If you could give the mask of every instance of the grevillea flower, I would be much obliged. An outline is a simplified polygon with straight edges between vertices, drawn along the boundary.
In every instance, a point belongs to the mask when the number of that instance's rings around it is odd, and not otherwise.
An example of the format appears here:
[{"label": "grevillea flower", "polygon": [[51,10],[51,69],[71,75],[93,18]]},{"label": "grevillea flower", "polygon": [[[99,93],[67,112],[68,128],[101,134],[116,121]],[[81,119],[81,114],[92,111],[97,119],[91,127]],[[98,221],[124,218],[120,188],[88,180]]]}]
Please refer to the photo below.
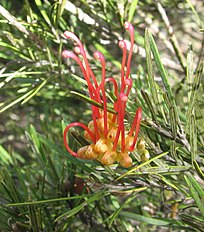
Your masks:
[{"label": "grevillea flower", "polygon": [[[126,42],[122,40],[118,43],[123,52],[121,70],[121,78],[120,83],[117,83],[115,79],[111,77],[106,77],[106,66],[105,59],[102,53],[98,52],[98,51],[94,53],[94,58],[98,60],[101,64],[101,82],[99,83],[90,67],[83,45],[77,36],[71,32],[67,31],[64,34],[67,39],[71,39],[75,41],[77,45],[74,49],[75,53],[65,50],[61,53],[64,58],[71,58],[77,62],[87,83],[89,95],[91,99],[103,105],[103,111],[96,106],[92,105],[92,119],[87,126],[79,122],[74,122],[68,125],[67,126],[64,131],[64,143],[66,148],[69,153],[76,157],[84,159],[95,159],[106,165],[110,165],[118,161],[123,167],[130,167],[132,164],[132,160],[128,154],[135,149],[139,131],[142,114],[142,109],[138,107],[133,122],[129,130],[126,129],[124,125],[124,121],[126,110],[126,106],[132,85],[132,80],[130,76],[131,59],[132,57],[134,41],[134,28],[129,22],[125,22],[124,26],[127,31],[129,31],[130,37],[130,47],[128,55]],[[76,152],[69,147],[67,140],[67,133],[71,127],[75,127],[76,126],[84,129],[84,137],[89,141],[90,145],[82,147]],[[113,84],[115,97],[116,100],[113,105],[116,114],[108,112],[107,103],[107,98],[105,88],[106,82],[110,82]]]}]

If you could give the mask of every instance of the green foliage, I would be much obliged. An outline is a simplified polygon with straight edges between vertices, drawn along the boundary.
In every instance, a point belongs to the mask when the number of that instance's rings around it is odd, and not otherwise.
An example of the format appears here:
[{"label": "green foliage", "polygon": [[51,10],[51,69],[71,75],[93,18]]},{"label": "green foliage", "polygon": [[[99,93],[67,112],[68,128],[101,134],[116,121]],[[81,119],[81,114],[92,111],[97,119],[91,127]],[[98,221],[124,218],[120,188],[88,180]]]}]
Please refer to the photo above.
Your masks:
[{"label": "green foliage", "polygon": [[[204,150],[203,49],[203,25],[202,18],[203,6],[201,1],[163,1],[116,1],[112,0],[102,1],[44,1],[40,0],[30,1],[26,0],[16,1],[3,1],[0,6],[0,99],[1,141],[0,152],[0,231],[7,231],[140,231],[204,231]],[[126,169],[116,164],[109,166],[103,166],[96,161],[91,161],[76,159],[64,149],[62,134],[64,127],[72,121],[90,122],[90,104],[103,108],[86,95],[87,86],[75,63],[63,61],[61,53],[64,48],[73,50],[74,44],[63,37],[64,30],[70,30],[80,37],[90,55],[97,49],[104,53],[108,67],[107,75],[117,77],[121,62],[121,52],[117,46],[118,35],[125,37],[123,23],[127,20],[131,21],[136,30],[135,35],[136,39],[131,72],[134,81],[126,119],[127,126],[133,119],[137,107],[141,106],[143,110],[143,119],[141,125],[140,138],[144,138],[151,158],[143,162],[140,154],[136,151],[131,154],[134,164],[132,168]],[[69,134],[69,145],[76,151],[84,141],[80,131],[74,130]],[[101,73],[97,63],[90,57],[91,66],[99,78]],[[107,92],[110,102],[114,100],[108,85]],[[114,113],[111,103],[108,110]]]}]

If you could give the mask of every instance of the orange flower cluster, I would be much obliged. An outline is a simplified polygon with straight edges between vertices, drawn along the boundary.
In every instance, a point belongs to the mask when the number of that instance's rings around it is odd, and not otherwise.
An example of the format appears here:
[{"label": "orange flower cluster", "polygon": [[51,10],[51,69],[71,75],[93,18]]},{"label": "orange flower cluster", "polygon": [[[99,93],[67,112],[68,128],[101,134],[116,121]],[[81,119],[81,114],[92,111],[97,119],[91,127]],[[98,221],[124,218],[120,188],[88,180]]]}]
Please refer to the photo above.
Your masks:
[{"label": "orange flower cluster", "polygon": [[[72,58],[78,63],[85,79],[87,83],[89,94],[91,99],[103,105],[103,110],[102,110],[92,104],[92,119],[87,126],[79,122],[70,123],[64,130],[64,144],[69,153],[76,157],[84,159],[95,159],[106,165],[110,165],[117,161],[126,168],[132,166],[132,160],[128,153],[132,152],[135,149],[139,131],[142,114],[141,108],[137,109],[132,125],[129,131],[125,130],[124,120],[128,98],[132,85],[132,80],[130,76],[130,65],[132,56],[134,41],[134,30],[132,25],[128,21],[124,25],[125,29],[129,31],[130,34],[131,44],[128,57],[127,54],[127,48],[125,40],[120,40],[119,45],[123,51],[120,87],[114,78],[110,77],[106,77],[105,60],[103,56],[100,52],[95,52],[93,56],[101,62],[102,70],[102,74],[101,83],[98,83],[94,74],[89,65],[83,45],[76,35],[71,32],[67,31],[64,34],[66,38],[72,38],[78,45],[75,49],[75,53],[66,50],[61,54],[65,58]],[[66,136],[69,129],[74,126],[78,126],[84,128],[84,137],[89,141],[90,145],[82,147],[76,153],[68,145]],[[107,103],[107,99],[105,89],[105,83],[111,82],[114,88],[114,92],[116,100],[113,105],[116,114],[108,112]],[[76,55],[81,55],[83,60],[82,60]]]}]

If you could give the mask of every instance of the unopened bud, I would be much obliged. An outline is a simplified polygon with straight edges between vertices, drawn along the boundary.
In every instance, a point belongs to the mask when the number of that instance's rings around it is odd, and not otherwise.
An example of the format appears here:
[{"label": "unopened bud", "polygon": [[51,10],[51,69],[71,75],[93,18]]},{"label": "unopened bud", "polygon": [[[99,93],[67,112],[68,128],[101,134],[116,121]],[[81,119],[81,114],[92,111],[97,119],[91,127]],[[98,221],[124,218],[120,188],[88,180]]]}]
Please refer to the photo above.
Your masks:
[{"label": "unopened bud", "polygon": [[141,157],[141,161],[144,162],[148,161],[150,157],[149,151],[145,149],[142,153]]},{"label": "unopened bud", "polygon": [[140,151],[144,151],[145,149],[145,141],[142,137],[138,142],[137,145],[137,149]]}]

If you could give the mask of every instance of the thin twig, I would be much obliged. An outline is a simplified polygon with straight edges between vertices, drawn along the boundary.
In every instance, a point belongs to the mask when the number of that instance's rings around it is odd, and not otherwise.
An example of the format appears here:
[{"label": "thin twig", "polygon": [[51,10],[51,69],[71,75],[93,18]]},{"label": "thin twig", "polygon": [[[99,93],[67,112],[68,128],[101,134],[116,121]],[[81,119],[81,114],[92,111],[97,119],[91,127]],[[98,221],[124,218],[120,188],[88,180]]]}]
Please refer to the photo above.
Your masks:
[{"label": "thin twig", "polygon": [[147,118],[145,118],[143,122],[147,125],[149,126],[160,134],[167,138],[169,138],[173,140],[175,139],[176,142],[177,142],[185,146],[188,151],[190,151],[190,145],[185,136],[183,136],[183,133],[177,132],[177,137],[175,138],[174,137],[171,133],[160,126],[156,124],[156,123],[151,120]]},{"label": "thin twig", "polygon": [[160,2],[156,1],[157,3],[156,2],[157,9],[161,17],[164,22],[166,28],[170,37],[170,40],[174,49],[175,53],[182,68],[184,72],[185,74],[186,72],[186,67],[183,54],[182,53],[179,47],[177,38],[176,37],[174,33],[173,27],[171,25],[165,10],[161,4]]}]

